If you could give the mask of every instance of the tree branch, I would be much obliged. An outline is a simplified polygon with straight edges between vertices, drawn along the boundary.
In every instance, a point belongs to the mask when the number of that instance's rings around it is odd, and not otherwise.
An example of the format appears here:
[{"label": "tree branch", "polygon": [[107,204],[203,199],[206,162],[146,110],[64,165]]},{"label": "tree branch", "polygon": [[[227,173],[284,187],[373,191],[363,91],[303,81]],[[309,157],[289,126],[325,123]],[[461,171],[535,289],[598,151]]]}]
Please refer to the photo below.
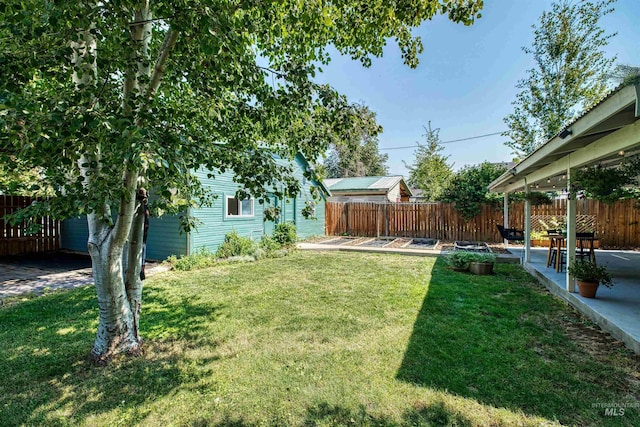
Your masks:
[{"label": "tree branch", "polygon": [[127,169],[123,175],[123,187],[124,193],[121,198],[118,215],[118,217],[114,226],[112,240],[114,248],[122,248],[128,237],[130,232],[135,210],[136,202],[136,196],[138,172]]},{"label": "tree branch", "polygon": [[141,77],[149,78],[150,73],[149,64],[149,48],[151,32],[151,14],[148,1],[144,1],[139,10],[135,12],[136,21],[141,25],[130,26],[131,44],[131,53],[130,62],[127,67],[123,90],[123,110],[126,115],[130,115],[133,109],[129,102],[132,93],[140,89]]},{"label": "tree branch", "polygon": [[151,99],[159,87],[164,71],[165,65],[171,51],[175,45],[178,37],[178,32],[170,28],[165,37],[165,39],[161,48],[152,73],[149,84],[147,88],[145,99]]},{"label": "tree branch", "polygon": [[255,66],[259,69],[260,69],[264,70],[273,74],[277,76],[282,78],[286,77],[286,74],[283,73],[272,69],[270,68],[257,65]]}]

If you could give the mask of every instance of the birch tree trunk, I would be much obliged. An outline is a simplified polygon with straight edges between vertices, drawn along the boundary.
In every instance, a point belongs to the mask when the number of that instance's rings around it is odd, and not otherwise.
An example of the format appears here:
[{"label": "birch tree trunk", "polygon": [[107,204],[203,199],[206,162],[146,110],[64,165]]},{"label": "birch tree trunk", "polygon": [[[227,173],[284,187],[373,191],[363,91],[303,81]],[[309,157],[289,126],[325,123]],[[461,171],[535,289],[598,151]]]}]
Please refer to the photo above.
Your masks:
[{"label": "birch tree trunk", "polygon": [[[88,250],[92,260],[92,269],[97,295],[99,314],[99,325],[90,358],[95,364],[106,365],[113,355],[120,353],[135,355],[142,353],[139,330],[139,319],[141,311],[142,283],[140,279],[141,257],[144,216],[144,207],[136,200],[139,172],[132,164],[125,161],[122,180],[122,190],[116,222],[111,226],[111,207],[106,203],[87,216],[89,233]],[[123,89],[123,105],[125,114],[134,119],[141,106],[130,103],[149,86],[150,70],[149,46],[151,35],[150,15],[148,1],[143,1],[135,15],[135,21],[140,23],[131,26],[131,63]],[[97,41],[90,28],[79,31],[77,39],[72,42],[73,81],[77,90],[85,95],[87,105],[95,106],[98,100],[92,97],[97,77]],[[101,142],[97,143],[79,156],[78,167],[83,178],[85,191],[90,195],[101,167]],[[123,250],[129,239],[130,245],[127,257],[127,270],[123,271]]]},{"label": "birch tree trunk", "polygon": [[122,266],[122,248],[114,244],[112,238],[108,238],[103,243],[89,241],[88,247],[92,260],[92,269],[97,293],[99,313],[99,322],[97,334],[90,356],[91,360],[97,364],[103,365],[108,363],[112,356],[118,353],[125,353],[135,355],[140,354],[141,348],[136,329],[136,324],[123,281]]},{"label": "birch tree trunk", "polygon": [[[123,181],[123,186],[128,193],[121,201],[117,219],[114,226],[110,226],[106,220],[111,211],[106,209],[101,215],[94,213],[87,216],[89,231],[88,249],[92,260],[92,270],[98,299],[99,319],[98,332],[89,358],[95,363],[102,365],[107,364],[113,355],[120,353],[138,355],[142,352],[138,329],[142,287],[139,279],[140,263],[129,261],[129,267],[126,273],[127,283],[132,275],[139,275],[131,286],[125,286],[122,261],[123,250],[134,224],[134,212],[138,204],[135,195],[138,175],[134,172],[126,171]],[[133,245],[129,251],[129,259],[136,259],[140,259],[141,245]],[[132,289],[132,297],[129,296],[129,287]]]},{"label": "birch tree trunk", "polygon": [[142,281],[140,277],[141,266],[145,216],[145,211],[143,203],[138,203],[135,215],[133,219],[129,241],[129,249],[127,257],[127,262],[128,266],[125,276],[125,286],[128,302],[132,315],[132,322],[133,332],[138,343],[142,345],[142,339],[139,333],[139,328],[142,303]]}]

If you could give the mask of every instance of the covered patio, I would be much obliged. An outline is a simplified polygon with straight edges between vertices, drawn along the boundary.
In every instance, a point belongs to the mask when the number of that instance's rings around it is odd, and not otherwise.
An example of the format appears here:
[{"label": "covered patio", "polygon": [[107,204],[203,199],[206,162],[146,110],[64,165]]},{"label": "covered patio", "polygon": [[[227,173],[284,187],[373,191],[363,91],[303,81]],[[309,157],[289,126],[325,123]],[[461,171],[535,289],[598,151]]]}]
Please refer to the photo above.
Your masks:
[{"label": "covered patio", "polygon": [[[576,188],[572,188],[571,182],[578,169],[595,165],[600,165],[605,168],[618,166],[625,159],[640,154],[640,86],[629,85],[616,88],[599,103],[584,113],[555,136],[489,185],[490,191],[504,193],[504,227],[509,229],[509,193],[520,191],[527,193],[534,191],[557,191],[567,195],[566,236],[566,248],[576,247]],[[521,254],[523,266],[542,281],[553,292],[562,297],[613,335],[623,341],[636,352],[640,353],[640,280],[640,256],[632,252],[626,253],[598,250],[596,256],[598,264],[607,266],[612,274],[615,285],[611,290],[601,286],[595,300],[583,298],[576,293],[575,279],[565,270],[559,273],[552,266],[547,267],[547,249],[535,249],[531,247],[531,205],[528,199],[525,203],[524,247],[516,252]],[[566,265],[571,264],[575,259],[575,250],[566,252]]]}]

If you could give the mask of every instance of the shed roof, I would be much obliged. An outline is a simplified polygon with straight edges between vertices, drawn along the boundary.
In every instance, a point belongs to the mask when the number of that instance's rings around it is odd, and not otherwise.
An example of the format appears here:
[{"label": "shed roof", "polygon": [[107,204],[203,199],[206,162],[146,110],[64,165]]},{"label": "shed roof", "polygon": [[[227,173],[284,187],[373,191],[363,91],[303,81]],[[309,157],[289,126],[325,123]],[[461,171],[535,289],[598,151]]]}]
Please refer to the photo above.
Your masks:
[{"label": "shed roof", "polygon": [[393,176],[352,177],[329,179],[325,179],[324,182],[331,192],[354,192],[369,191],[382,192],[386,193],[400,183],[402,192],[408,195],[412,195],[411,191],[401,175],[397,175]]}]

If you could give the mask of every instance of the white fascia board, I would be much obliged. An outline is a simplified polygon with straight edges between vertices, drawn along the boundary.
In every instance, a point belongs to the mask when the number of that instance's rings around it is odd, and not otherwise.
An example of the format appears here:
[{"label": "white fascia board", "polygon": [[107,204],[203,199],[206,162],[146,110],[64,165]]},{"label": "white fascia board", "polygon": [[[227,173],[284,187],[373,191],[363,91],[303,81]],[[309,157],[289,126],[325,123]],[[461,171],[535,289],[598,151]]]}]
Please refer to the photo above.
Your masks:
[{"label": "white fascia board", "polygon": [[577,150],[572,153],[517,180],[512,183],[501,186],[502,191],[512,192],[524,187],[525,182],[531,184],[564,173],[570,168],[577,168],[594,163],[619,152],[627,150],[635,146],[640,145],[640,120],[606,136],[584,147]]},{"label": "white fascia board", "polygon": [[[525,170],[531,168],[548,156],[558,152],[562,147],[583,134],[588,134],[588,130],[593,128],[602,122],[634,103],[638,106],[637,97],[637,91],[635,86],[631,85],[623,88],[611,96],[575,122],[570,127],[573,134],[563,139],[557,135],[512,168],[516,170]],[[515,186],[519,188],[524,186],[524,177],[512,174],[508,171],[489,185],[490,190],[495,192],[508,191],[508,188]],[[509,181],[514,181],[513,184],[508,184]]]}]

